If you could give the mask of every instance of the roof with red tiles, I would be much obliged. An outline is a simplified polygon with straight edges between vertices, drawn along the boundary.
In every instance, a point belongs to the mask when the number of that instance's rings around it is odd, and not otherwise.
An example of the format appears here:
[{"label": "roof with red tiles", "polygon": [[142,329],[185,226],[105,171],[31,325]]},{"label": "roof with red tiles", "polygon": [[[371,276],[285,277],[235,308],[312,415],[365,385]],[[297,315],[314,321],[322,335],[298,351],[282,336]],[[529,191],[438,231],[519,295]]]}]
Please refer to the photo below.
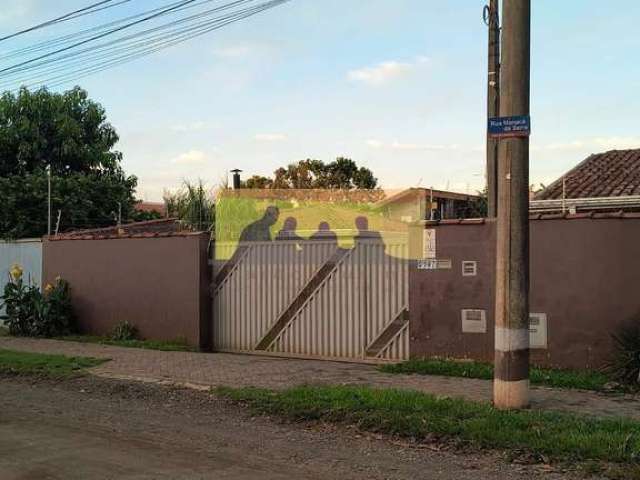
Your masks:
[{"label": "roof with red tiles", "polygon": [[183,229],[179,220],[175,218],[163,219],[132,223],[104,228],[72,231],[63,233],[51,238],[51,240],[95,239],[124,238],[137,238],[160,237],[183,235],[191,235],[195,232]]},{"label": "roof with red tiles", "polygon": [[613,150],[591,155],[562,177],[534,196],[536,200],[562,199],[563,195],[563,178],[565,179],[566,189],[566,198],[584,198],[611,197],[635,195],[640,195],[640,149],[632,149],[628,150]]}]

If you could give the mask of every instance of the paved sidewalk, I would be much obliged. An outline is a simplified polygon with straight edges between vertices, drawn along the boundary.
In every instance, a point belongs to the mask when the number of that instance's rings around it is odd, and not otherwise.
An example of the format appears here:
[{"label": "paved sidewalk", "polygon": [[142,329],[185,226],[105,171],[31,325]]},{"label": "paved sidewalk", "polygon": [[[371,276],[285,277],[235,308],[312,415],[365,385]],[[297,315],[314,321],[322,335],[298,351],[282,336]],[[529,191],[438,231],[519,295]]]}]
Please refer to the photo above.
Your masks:
[{"label": "paved sidewalk", "polygon": [[[24,351],[107,358],[112,360],[90,371],[96,375],[114,378],[185,384],[193,386],[251,386],[277,389],[303,384],[371,385],[375,387],[412,389],[443,396],[462,397],[477,401],[491,401],[492,386],[490,381],[436,376],[396,375],[381,373],[374,366],[359,364],[218,353],[208,354],[189,352],[167,352],[63,341],[5,337],[0,337],[0,348]],[[640,397],[631,395],[608,395],[582,391],[532,388],[532,408],[568,411],[601,416],[624,416],[640,419]]]}]

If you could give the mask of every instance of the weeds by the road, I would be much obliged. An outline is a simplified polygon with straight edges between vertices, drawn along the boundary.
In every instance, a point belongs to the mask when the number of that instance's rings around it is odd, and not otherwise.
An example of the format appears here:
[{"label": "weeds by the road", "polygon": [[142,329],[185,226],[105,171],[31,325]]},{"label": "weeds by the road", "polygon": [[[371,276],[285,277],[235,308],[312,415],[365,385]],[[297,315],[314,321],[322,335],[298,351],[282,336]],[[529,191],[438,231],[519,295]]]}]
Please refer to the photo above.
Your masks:
[{"label": "weeds by the road", "polygon": [[[411,360],[397,364],[389,364],[381,366],[380,370],[386,373],[435,375],[481,379],[493,379],[493,365],[488,363],[469,361],[461,361],[446,359],[423,359],[421,360]],[[556,388],[581,389],[587,390],[602,391],[610,380],[606,375],[598,371],[584,370],[573,370],[547,369],[532,366],[530,370],[530,380],[532,384]]]},{"label": "weeds by the road", "polygon": [[0,349],[0,374],[45,376],[59,378],[69,377],[77,374],[88,368],[102,364],[109,360],[84,357],[68,357],[63,355],[41,354]]},{"label": "weeds by the road", "polygon": [[250,388],[219,388],[215,391],[223,397],[246,404],[257,412],[277,415],[293,420],[317,420],[353,424],[366,431],[390,434],[404,437],[436,441],[457,440],[478,448],[503,449],[509,451],[522,451],[560,461],[587,460],[608,461],[628,464],[638,461],[640,453],[640,422],[619,418],[600,418],[563,413],[532,411],[509,412],[496,410],[489,403],[477,403],[460,399],[440,398],[419,392],[389,389],[381,390],[367,387],[323,386],[307,386],[278,391]]},{"label": "weeds by the road", "polygon": [[116,340],[106,336],[75,335],[77,336],[67,336],[55,338],[58,340],[71,341],[85,343],[92,343],[132,348],[137,348],[153,350],[168,351],[195,351],[195,349],[186,343],[186,340],[179,339],[171,341],[145,340],[132,339],[126,340]]}]

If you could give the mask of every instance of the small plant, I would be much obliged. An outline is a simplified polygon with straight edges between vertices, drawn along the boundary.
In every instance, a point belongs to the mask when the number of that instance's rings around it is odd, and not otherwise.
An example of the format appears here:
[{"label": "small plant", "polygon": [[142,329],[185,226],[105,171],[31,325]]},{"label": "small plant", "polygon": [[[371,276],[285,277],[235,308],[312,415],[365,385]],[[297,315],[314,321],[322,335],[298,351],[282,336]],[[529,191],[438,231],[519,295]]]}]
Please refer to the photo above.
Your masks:
[{"label": "small plant", "polygon": [[75,319],[73,313],[68,282],[58,277],[53,284],[47,284],[42,293],[37,286],[24,282],[22,268],[18,265],[14,265],[10,271],[9,280],[0,299],[6,309],[6,313],[0,320],[4,320],[11,335],[20,336],[50,337],[73,334],[76,330]]},{"label": "small plant", "polygon": [[114,328],[109,338],[113,341],[130,341],[137,340],[139,334],[138,329],[127,321],[120,321]]},{"label": "small plant", "polygon": [[611,361],[606,365],[606,370],[612,379],[622,384],[636,388],[640,387],[640,318],[622,324],[612,336],[614,343],[614,351]]}]

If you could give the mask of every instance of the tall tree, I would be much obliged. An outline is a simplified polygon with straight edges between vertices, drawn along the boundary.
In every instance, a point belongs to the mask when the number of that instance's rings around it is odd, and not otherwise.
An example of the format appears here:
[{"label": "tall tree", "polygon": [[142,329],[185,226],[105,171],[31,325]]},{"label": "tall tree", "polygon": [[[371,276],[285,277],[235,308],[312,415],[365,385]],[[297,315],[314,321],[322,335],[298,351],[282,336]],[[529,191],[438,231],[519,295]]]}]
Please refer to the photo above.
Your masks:
[{"label": "tall tree", "polygon": [[111,174],[120,173],[121,153],[112,149],[118,141],[118,136],[112,125],[107,122],[104,108],[99,104],[89,99],[86,91],[78,87],[61,94],[52,93],[44,88],[33,92],[23,87],[16,95],[6,91],[0,98],[0,176],[22,175],[44,171],[49,164],[53,175],[61,176],[77,173],[96,173]]},{"label": "tall tree", "polygon": [[47,166],[51,167],[52,187],[52,208],[54,212],[61,211],[60,230],[113,226],[120,211],[124,222],[134,213],[136,177],[126,175],[120,165],[122,154],[114,148],[119,138],[113,126],[107,122],[104,107],[89,99],[87,92],[78,87],[64,93],[53,93],[43,88],[33,92],[23,88],[16,94],[6,92],[0,98],[0,199],[0,237],[13,237],[40,236],[46,234],[47,218]]},{"label": "tall tree", "polygon": [[244,188],[305,189],[377,189],[378,181],[370,170],[364,167],[360,167],[351,159],[339,156],[335,161],[328,163],[315,159],[306,159],[275,170],[273,179],[259,176],[253,176],[244,183]]}]

